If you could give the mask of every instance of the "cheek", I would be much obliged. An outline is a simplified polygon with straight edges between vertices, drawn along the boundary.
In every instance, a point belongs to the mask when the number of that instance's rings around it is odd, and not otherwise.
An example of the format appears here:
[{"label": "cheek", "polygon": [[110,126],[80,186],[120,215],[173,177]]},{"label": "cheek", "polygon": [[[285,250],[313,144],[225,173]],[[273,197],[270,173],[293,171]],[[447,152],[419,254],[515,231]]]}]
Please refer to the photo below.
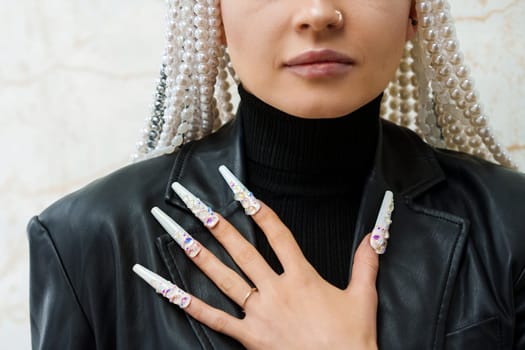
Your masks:
[{"label": "cheek", "polygon": [[374,65],[379,65],[388,71],[392,73],[399,64],[404,48],[406,44],[408,16],[398,15],[394,18],[391,17],[387,20],[381,18],[376,26],[369,27],[362,35],[363,41],[361,41],[362,45],[366,46],[365,53],[365,63],[370,63]]},{"label": "cheek", "polygon": [[[221,10],[225,36],[232,64],[242,81],[244,78],[249,79],[263,67],[273,68],[274,62],[274,53],[279,51],[280,42],[279,39],[285,29],[282,27],[283,19],[275,15],[284,11],[277,11],[274,3],[263,5],[259,2],[246,0],[241,4],[236,0],[223,0]],[[271,22],[268,18],[272,18]]]}]

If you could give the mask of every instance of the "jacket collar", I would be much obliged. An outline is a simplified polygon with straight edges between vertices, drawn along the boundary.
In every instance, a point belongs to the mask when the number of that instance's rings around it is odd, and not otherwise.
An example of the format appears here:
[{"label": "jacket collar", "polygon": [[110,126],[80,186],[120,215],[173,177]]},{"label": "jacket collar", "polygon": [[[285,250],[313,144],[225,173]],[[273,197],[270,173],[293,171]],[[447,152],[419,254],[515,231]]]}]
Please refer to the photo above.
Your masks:
[{"label": "jacket collar", "polygon": [[167,186],[165,196],[166,201],[182,209],[188,211],[182,200],[174,192],[171,187],[172,182],[177,181],[184,185],[191,184],[190,191],[217,211],[224,214],[229,212],[235,201],[231,195],[231,191],[222,178],[218,170],[219,166],[226,165],[242,182],[246,179],[243,161],[244,157],[241,124],[237,118],[221,128],[221,129],[204,140],[192,142],[185,146],[176,154],[173,168]]},{"label": "jacket collar", "polygon": [[[424,143],[412,132],[385,121],[381,121],[374,167],[366,183],[356,225],[352,249],[354,253],[364,236],[373,226],[383,194],[387,189],[394,192],[395,205],[390,232],[391,236],[387,253],[380,257],[380,269],[377,281],[379,300],[378,325],[379,348],[397,348],[392,344],[399,344],[399,348],[414,348],[439,349],[444,345],[445,324],[451,292],[466,239],[467,223],[462,218],[416,204],[417,197],[427,194],[435,185],[444,181],[445,177],[432,149]],[[169,186],[177,180],[238,227],[243,227],[242,232],[250,242],[255,243],[255,229],[251,221],[234,201],[230,192],[218,172],[218,167],[224,163],[244,182],[245,176],[241,123],[236,119],[205,140],[188,144],[174,156],[175,160],[165,195],[167,201],[182,210],[187,211],[186,207]],[[199,290],[202,298],[230,313],[239,315],[239,309],[217,290],[208,279],[194,277],[200,273],[183,254],[176,254],[166,238],[158,240],[158,245],[172,278],[190,291]],[[226,339],[190,319],[203,346],[210,349],[224,348]],[[223,261],[238,271],[226,252],[214,241],[203,235],[204,243]],[[418,320],[412,327],[411,322]]]},{"label": "jacket collar", "polygon": [[[225,164],[241,181],[245,181],[245,171],[241,121],[237,118],[206,139],[190,143],[175,155],[174,165],[167,185],[165,199],[169,202],[187,211],[184,204],[170,187],[173,182],[189,183],[198,184],[191,189],[199,198],[203,199],[214,208],[220,212],[230,206],[234,201],[218,172],[218,166]],[[431,148],[425,144],[410,131],[399,127],[389,122],[382,120],[379,126],[379,134],[374,167],[369,177],[367,188],[372,185],[391,190],[395,193],[406,198],[413,198],[445,179],[443,172],[440,167]],[[198,153],[198,157],[191,156]],[[191,162],[186,161],[191,158]]]}]

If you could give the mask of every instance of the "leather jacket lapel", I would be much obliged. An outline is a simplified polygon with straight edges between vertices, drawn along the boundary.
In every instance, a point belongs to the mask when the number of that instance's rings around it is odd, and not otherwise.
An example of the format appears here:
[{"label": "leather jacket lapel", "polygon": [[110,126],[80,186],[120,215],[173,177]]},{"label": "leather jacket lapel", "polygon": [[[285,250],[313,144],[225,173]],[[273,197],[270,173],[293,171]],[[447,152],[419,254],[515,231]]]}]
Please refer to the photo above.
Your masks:
[{"label": "leather jacket lapel", "polygon": [[442,349],[449,306],[460,260],[466,243],[468,224],[459,218],[416,205],[407,197],[397,196],[390,232],[391,237],[386,254],[380,257],[380,266],[377,282],[377,289],[379,298],[378,321],[379,349]]},{"label": "leather jacket lapel", "polygon": [[[467,236],[467,224],[462,218],[417,205],[417,197],[445,179],[431,148],[410,132],[382,120],[374,168],[366,184],[355,230],[353,249],[354,253],[365,234],[370,231],[374,223],[384,191],[388,189],[394,192],[395,206],[389,246],[386,254],[380,257],[380,269],[377,282],[379,298],[378,327],[379,347],[391,349],[440,349],[443,345],[445,327],[451,292]],[[181,210],[188,211],[169,186],[177,180],[233,223],[255,245],[255,226],[236,203],[217,170],[221,164],[227,165],[241,180],[245,180],[241,126],[238,118],[202,143],[198,141],[186,146],[175,155],[175,162],[165,197],[166,201]],[[157,245],[172,278],[183,287],[215,306],[240,317],[240,309],[235,305],[174,246],[169,237],[163,236],[158,239]],[[242,346],[228,338],[212,331],[190,318],[194,330],[205,349],[234,349]],[[203,227],[189,231],[228,265],[238,271],[230,257]],[[428,326],[422,328],[421,321]]]},{"label": "leather jacket lapel", "polygon": [[209,136],[205,142],[197,141],[189,143],[176,154],[173,168],[167,186],[165,197],[166,201],[186,211],[188,209],[171,188],[171,184],[176,181],[181,183],[215,210],[226,215],[234,211],[237,207],[230,190],[222,178],[218,170],[219,166],[226,165],[241,181],[245,181],[245,169],[242,162],[243,154],[241,127],[239,119],[235,120],[224,126],[217,132]]},{"label": "leather jacket lapel", "polygon": [[362,239],[373,227],[384,192],[391,189],[394,193],[395,208],[393,213],[389,244],[386,253],[380,257],[380,266],[377,282],[377,288],[379,300],[377,329],[380,349],[440,349],[444,346],[445,327],[451,296],[461,257],[466,243],[468,223],[462,218],[417,205],[417,197],[445,179],[431,149],[405,130],[393,126],[387,122],[383,122],[380,131],[375,166],[365,188],[357,222],[353,249],[354,253]]},{"label": "leather jacket lapel", "polygon": [[[187,212],[189,217],[194,216],[171,188],[171,184],[177,180],[236,227],[241,228],[240,232],[245,236],[248,241],[255,245],[255,225],[234,199],[230,189],[222,178],[218,170],[220,165],[226,165],[241,181],[245,181],[245,170],[242,163],[243,155],[242,138],[240,130],[240,120],[236,119],[223,127],[216,133],[207,138],[206,142],[193,142],[184,147],[175,156],[175,161],[165,195],[165,200],[179,209]],[[219,290],[217,286],[193,264],[168,235],[157,238],[157,247],[168,270],[171,278],[183,288],[211,305],[237,317],[242,318],[242,310]],[[187,318],[204,349],[243,349],[242,345],[228,337],[213,331],[192,318]],[[201,224],[195,221],[185,227],[193,236],[217,256],[220,260],[239,274],[247,279],[225,250]]]}]

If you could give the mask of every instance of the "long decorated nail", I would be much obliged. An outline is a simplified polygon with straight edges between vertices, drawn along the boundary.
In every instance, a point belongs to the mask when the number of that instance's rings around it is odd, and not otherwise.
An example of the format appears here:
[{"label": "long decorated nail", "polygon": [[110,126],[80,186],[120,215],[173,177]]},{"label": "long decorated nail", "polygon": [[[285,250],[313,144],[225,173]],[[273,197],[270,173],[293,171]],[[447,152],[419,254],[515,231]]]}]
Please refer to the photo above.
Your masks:
[{"label": "long decorated nail", "polygon": [[153,207],[151,211],[152,214],[163,227],[172,237],[181,248],[183,248],[186,253],[189,257],[195,257],[201,250],[201,245],[188,233],[170,217],[167,214],[157,207]]},{"label": "long decorated nail", "polygon": [[194,195],[178,182],[172,183],[172,187],[175,192],[198,219],[201,220],[204,225],[209,228],[213,228],[219,222],[219,218],[213,210],[208,206],[203,203],[199,198]]},{"label": "long decorated nail", "polygon": [[231,171],[225,166],[222,164],[219,168],[220,173],[231,189],[234,194],[234,199],[240,202],[244,209],[247,215],[253,215],[257,213],[260,209],[260,204],[258,200],[254,197],[253,193],[249,191]]},{"label": "long decorated nail", "polygon": [[178,306],[183,309],[189,305],[191,301],[191,296],[187,293],[174,284],[142,266],[136,263],[133,267],[133,271],[138,275],[152,287],[157,293],[162,295],[166,298],[172,303]]},{"label": "long decorated nail", "polygon": [[375,225],[370,238],[370,244],[377,254],[384,254],[386,250],[387,244],[389,237],[389,229],[391,222],[391,215],[394,209],[394,205],[393,194],[391,191],[386,191],[379,211]]}]

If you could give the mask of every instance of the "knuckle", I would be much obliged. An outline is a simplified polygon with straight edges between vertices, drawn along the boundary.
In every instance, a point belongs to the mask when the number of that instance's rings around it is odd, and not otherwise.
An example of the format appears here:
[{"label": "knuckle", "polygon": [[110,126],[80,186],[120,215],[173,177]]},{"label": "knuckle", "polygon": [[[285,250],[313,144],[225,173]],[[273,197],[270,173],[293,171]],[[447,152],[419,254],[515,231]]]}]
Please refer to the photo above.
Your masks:
[{"label": "knuckle", "polygon": [[232,290],[234,286],[234,283],[231,277],[227,276],[225,276],[219,283],[219,288],[224,292],[227,294],[229,294]]},{"label": "knuckle", "polygon": [[[282,238],[288,238],[285,232],[274,227],[271,227],[267,233],[266,232],[267,239],[271,242],[276,242]],[[281,245],[291,246],[290,242],[286,239],[280,242]]]},{"label": "knuckle", "polygon": [[213,320],[210,325],[213,330],[214,328],[214,330],[222,333],[226,328],[228,324],[228,319],[222,315],[217,315]]},{"label": "knuckle", "polygon": [[375,261],[374,261],[371,259],[364,259],[360,261],[360,265],[365,269],[367,269],[371,272],[373,273],[377,273],[378,271],[378,266]]},{"label": "knuckle", "polygon": [[239,253],[239,262],[244,265],[246,265],[250,263],[254,260],[256,255],[254,251],[254,248],[250,246],[245,246],[247,247],[243,247]]},{"label": "knuckle", "polygon": [[308,288],[314,283],[315,275],[308,269],[304,269],[299,273],[294,275],[293,278],[294,284],[300,288]]},{"label": "knuckle", "polygon": [[358,250],[356,253],[355,258],[355,263],[360,264],[361,264],[368,267],[374,271],[377,271],[379,266],[378,265],[378,260],[377,256],[371,254],[375,254],[376,253],[367,252],[362,250]]}]

